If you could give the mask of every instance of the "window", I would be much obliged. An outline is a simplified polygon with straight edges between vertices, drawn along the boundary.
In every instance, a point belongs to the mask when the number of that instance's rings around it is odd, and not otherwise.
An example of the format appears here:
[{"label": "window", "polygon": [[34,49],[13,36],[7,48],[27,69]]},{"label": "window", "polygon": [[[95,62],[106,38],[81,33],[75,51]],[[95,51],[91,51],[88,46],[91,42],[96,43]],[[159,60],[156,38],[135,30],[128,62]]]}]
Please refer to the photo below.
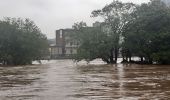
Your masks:
[{"label": "window", "polygon": [[70,46],[74,45],[73,44],[73,42],[70,42]]},{"label": "window", "polygon": [[72,48],[70,51],[71,55],[73,52]]},{"label": "window", "polygon": [[62,34],[63,36],[62,31],[62,30],[60,30],[60,38],[62,38]]}]

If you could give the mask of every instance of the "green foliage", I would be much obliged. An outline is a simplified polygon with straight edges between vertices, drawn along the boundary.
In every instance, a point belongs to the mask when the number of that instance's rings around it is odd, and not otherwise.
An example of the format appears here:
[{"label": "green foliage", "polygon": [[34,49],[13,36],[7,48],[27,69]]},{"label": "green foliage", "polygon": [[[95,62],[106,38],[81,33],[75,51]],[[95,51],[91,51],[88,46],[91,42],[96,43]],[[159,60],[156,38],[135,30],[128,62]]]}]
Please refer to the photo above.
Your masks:
[{"label": "green foliage", "polygon": [[108,54],[110,49],[109,44],[107,41],[107,35],[102,32],[100,27],[92,27],[82,26],[82,24],[75,24],[74,27],[80,27],[78,28],[79,29],[75,28],[75,34],[73,34],[75,40],[76,39],[80,44],[80,45],[78,49],[77,54],[75,57],[75,60],[79,61],[85,59],[86,61],[90,61],[96,59],[96,58],[100,58],[104,59],[105,58],[109,58],[105,56],[109,55]]},{"label": "green foliage", "polygon": [[47,50],[48,45],[46,37],[42,34],[40,30],[34,23],[34,22],[28,19],[22,20],[24,19],[17,18],[19,19],[13,18],[5,18],[5,19],[0,21],[0,59],[3,64],[14,65],[20,65],[31,64],[33,60],[39,60]]},{"label": "green foliage", "polygon": [[104,8],[100,10],[96,10],[92,12],[92,16],[95,17],[101,17],[105,20],[97,27],[87,27],[85,23],[81,22],[74,25],[74,29],[77,29],[77,33],[78,34],[74,35],[78,37],[75,39],[79,40],[80,44],[80,46],[78,50],[78,53],[76,58],[79,60],[85,59],[88,61],[90,61],[97,58],[101,58],[104,61],[108,63],[115,63],[117,62],[119,47],[120,49],[120,37],[122,34],[122,30],[123,26],[127,23],[128,19],[128,15],[133,12],[133,10],[135,7],[135,5],[131,3],[123,3],[119,1],[115,0],[110,4],[105,6]]},{"label": "green foliage", "polygon": [[169,60],[169,50],[170,52],[169,43],[168,45],[170,38],[169,36],[170,32],[170,10],[164,3],[159,0],[152,0],[152,1],[146,4],[142,4],[142,5],[137,7],[136,11],[132,14],[131,13],[132,19],[124,28],[125,29],[124,32],[123,37],[124,35],[124,48],[128,48],[133,55],[135,56],[144,57],[147,62],[151,63],[156,62],[162,64],[168,64]]},{"label": "green foliage", "polygon": [[117,0],[113,0],[113,2],[111,4],[107,5],[102,9],[100,10],[96,10],[92,12],[92,14],[94,17],[98,17],[99,16],[103,18],[104,20],[103,24],[104,23],[103,27],[106,28],[107,28],[104,32],[108,34],[108,38],[106,39],[108,39],[111,46],[110,51],[110,59],[111,63],[117,62],[118,54],[119,49],[122,41],[121,39],[122,33],[123,28],[129,20],[129,16],[134,10],[136,5],[135,5],[132,3],[123,3]]},{"label": "green foliage", "polygon": [[163,64],[170,64],[170,11],[170,7],[166,6],[161,0],[152,0],[148,3],[144,3],[140,5],[135,5],[131,3],[123,3],[117,0],[114,0],[111,4],[107,5],[102,9],[93,11],[92,14],[93,17],[102,17],[104,20],[99,27],[88,27],[83,22],[75,24],[76,34],[75,33],[76,38],[80,43],[77,56],[77,60],[85,59],[88,61],[98,58],[102,58],[105,62],[109,63],[113,63],[117,61],[118,51],[121,50],[124,59],[126,63],[128,61],[133,62],[130,57],[135,56],[140,57],[142,63],[147,63],[154,64],[152,63]]}]

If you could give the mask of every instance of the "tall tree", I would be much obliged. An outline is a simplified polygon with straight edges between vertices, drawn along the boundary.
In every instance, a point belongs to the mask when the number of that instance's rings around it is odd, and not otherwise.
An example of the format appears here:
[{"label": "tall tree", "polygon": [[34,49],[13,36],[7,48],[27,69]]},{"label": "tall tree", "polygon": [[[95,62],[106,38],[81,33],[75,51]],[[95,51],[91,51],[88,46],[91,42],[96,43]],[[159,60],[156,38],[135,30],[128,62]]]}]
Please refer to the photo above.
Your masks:
[{"label": "tall tree", "polygon": [[107,40],[107,35],[103,33],[100,27],[101,26],[93,27],[89,27],[85,25],[87,24],[81,24],[84,22],[80,22],[80,23],[73,24],[75,25],[73,26],[75,31],[74,30],[74,34],[72,34],[73,37],[72,38],[77,40],[79,44],[80,44],[78,48],[77,55],[75,57],[76,60],[79,61],[85,59],[86,61],[90,61],[96,59],[96,58],[100,58],[104,61],[108,63],[110,63],[109,55],[110,51],[111,46],[110,48],[109,44],[110,46],[108,39]]},{"label": "tall tree", "polygon": [[40,60],[43,55],[47,50],[48,45],[47,42],[46,36],[41,33],[40,29],[36,26],[34,22],[28,19],[22,20],[24,19],[16,18],[5,18],[5,19],[0,21],[0,59],[3,64],[12,65],[18,65],[31,64],[33,60]]},{"label": "tall tree", "polygon": [[[164,41],[162,36],[164,36],[164,37],[166,41],[168,36],[169,37],[168,33],[169,35],[170,24],[169,26],[170,21],[170,17],[169,15],[170,11],[168,7],[160,0],[150,0],[152,1],[146,4],[147,3],[145,3],[137,7],[136,11],[132,14],[133,18],[131,19],[134,19],[125,26],[125,34],[123,35],[125,39],[124,43],[124,47],[128,48],[133,55],[141,57],[141,61],[145,61],[144,60],[149,63],[157,62],[161,63],[160,61],[156,60],[156,59],[160,59],[164,56],[157,56],[156,55],[159,50],[159,55],[161,55],[160,52],[164,52],[162,48],[162,46],[166,47],[167,49],[166,51],[168,51],[168,47],[170,46],[164,44],[169,41],[163,42]],[[158,41],[163,41],[159,44],[158,46]],[[165,35],[166,33],[167,37]]]},{"label": "tall tree", "polygon": [[104,26],[108,29],[106,33],[108,33],[109,38],[108,38],[110,41],[110,45],[112,45],[112,47],[110,51],[110,57],[111,63],[116,63],[117,61],[120,45],[120,44],[122,41],[121,36],[122,38],[122,30],[124,26],[129,20],[128,16],[134,11],[135,7],[135,5],[131,3],[123,3],[117,0],[113,0],[113,2],[111,4],[107,5],[101,10],[96,10],[92,12],[92,16],[94,17],[101,16],[103,19],[104,17],[104,24],[105,22]]}]

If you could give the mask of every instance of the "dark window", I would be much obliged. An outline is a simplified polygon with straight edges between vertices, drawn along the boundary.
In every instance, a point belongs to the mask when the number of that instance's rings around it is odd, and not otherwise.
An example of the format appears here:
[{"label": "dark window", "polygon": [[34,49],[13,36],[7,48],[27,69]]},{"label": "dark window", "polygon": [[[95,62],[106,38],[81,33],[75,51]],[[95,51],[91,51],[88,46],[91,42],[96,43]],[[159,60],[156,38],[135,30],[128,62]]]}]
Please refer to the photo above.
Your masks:
[{"label": "dark window", "polygon": [[73,42],[70,42],[70,46],[74,45],[73,44]]},{"label": "dark window", "polygon": [[71,55],[73,52],[72,48],[70,51]]}]

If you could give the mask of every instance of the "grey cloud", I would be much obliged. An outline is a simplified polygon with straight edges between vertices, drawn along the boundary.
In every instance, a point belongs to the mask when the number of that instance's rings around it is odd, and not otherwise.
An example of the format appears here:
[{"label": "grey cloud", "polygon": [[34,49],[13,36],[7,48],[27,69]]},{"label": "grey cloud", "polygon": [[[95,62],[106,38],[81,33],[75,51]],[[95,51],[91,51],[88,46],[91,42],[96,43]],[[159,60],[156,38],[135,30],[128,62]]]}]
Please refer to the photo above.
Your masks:
[{"label": "grey cloud", "polygon": [[[29,18],[35,21],[36,24],[41,28],[42,32],[46,34],[48,37],[49,38],[54,38],[55,34],[55,30],[61,28],[69,28],[75,23],[73,22],[81,21],[83,21],[82,20],[86,22],[90,25],[91,23],[95,21],[94,19],[90,18],[91,11],[93,10],[102,8],[105,5],[113,1],[111,0],[0,0],[0,18],[7,16],[8,17],[16,17]],[[133,2],[137,3],[146,2],[149,0],[121,0],[124,2]]]}]

